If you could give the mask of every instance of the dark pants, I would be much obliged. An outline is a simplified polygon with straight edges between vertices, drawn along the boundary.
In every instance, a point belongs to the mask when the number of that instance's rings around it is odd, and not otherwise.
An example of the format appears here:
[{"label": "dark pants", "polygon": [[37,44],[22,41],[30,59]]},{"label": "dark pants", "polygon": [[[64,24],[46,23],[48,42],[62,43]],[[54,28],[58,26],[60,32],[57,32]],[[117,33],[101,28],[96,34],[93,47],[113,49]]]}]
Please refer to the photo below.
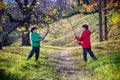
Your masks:
[{"label": "dark pants", "polygon": [[96,56],[94,54],[91,49],[92,48],[83,48],[83,57],[85,62],[87,62],[87,51],[91,57],[95,60],[97,60]]},{"label": "dark pants", "polygon": [[40,48],[38,47],[32,47],[32,51],[31,49],[29,56],[28,54],[28,59],[29,59],[34,55],[32,54],[36,53],[35,56],[35,60],[38,60],[39,56]]}]

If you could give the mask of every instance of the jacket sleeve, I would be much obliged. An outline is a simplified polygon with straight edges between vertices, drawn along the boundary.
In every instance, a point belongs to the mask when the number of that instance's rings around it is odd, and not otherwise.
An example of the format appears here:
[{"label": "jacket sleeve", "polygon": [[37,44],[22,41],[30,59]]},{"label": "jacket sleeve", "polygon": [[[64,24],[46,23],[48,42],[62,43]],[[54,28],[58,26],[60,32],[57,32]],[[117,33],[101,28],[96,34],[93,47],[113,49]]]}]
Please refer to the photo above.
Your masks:
[{"label": "jacket sleeve", "polygon": [[41,41],[43,38],[43,36],[41,35],[39,35]]},{"label": "jacket sleeve", "polygon": [[83,41],[85,37],[86,36],[84,32],[83,32],[80,38],[79,37],[79,41]]}]

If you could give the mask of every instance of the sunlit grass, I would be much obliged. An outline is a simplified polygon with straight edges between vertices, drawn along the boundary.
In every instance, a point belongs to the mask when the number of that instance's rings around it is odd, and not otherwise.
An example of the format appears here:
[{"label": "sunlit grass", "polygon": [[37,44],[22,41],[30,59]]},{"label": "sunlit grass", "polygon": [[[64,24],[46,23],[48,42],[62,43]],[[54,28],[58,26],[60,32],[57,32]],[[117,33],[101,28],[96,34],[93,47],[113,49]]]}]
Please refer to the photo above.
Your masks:
[{"label": "sunlit grass", "polygon": [[80,47],[76,47],[72,52],[71,55],[75,57],[73,58],[76,58],[79,62],[80,69],[82,69],[89,72],[88,74],[92,74],[91,75],[88,80],[119,80],[120,78],[120,74],[119,76],[120,72],[120,49],[119,51],[120,47],[120,40],[115,40],[117,41],[107,41],[99,43],[95,43],[92,45],[92,49],[95,55],[96,55],[98,59],[97,61],[93,60],[88,54],[88,64],[86,67],[83,60],[82,49]]},{"label": "sunlit grass", "polygon": [[85,67],[84,68],[90,71],[92,79],[93,80],[119,80],[120,78],[120,74],[119,76],[120,72],[120,49],[119,51],[120,47],[120,41],[118,40],[116,41],[111,41],[99,43],[93,45],[93,50],[96,55],[98,58],[98,59],[99,60],[95,61],[91,59],[90,60],[87,66]]},{"label": "sunlit grass", "polygon": [[29,60],[27,60],[27,55],[28,55],[31,48],[29,47],[4,47],[2,52],[1,50],[0,53],[0,75],[3,75],[0,78],[0,80],[39,80],[50,79],[54,79],[59,80],[59,77],[56,69],[55,66],[54,66],[51,64],[49,64],[48,59],[49,57],[46,55],[45,55],[43,50],[41,50],[41,52],[39,60],[37,61],[34,60],[34,56]]}]

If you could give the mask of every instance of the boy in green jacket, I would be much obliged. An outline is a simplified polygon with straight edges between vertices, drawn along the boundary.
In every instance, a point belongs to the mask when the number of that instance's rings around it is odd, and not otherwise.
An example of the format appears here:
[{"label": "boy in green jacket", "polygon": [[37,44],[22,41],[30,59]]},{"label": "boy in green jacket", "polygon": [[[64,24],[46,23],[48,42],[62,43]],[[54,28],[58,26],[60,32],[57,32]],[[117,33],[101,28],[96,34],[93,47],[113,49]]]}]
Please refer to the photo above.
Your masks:
[{"label": "boy in green jacket", "polygon": [[39,56],[40,48],[40,41],[44,38],[39,34],[37,33],[37,29],[38,28],[35,27],[31,28],[30,37],[30,38],[32,49],[30,52],[30,54],[29,54],[27,59],[29,60],[33,55],[35,53],[36,53],[35,56],[35,60],[37,61]]}]

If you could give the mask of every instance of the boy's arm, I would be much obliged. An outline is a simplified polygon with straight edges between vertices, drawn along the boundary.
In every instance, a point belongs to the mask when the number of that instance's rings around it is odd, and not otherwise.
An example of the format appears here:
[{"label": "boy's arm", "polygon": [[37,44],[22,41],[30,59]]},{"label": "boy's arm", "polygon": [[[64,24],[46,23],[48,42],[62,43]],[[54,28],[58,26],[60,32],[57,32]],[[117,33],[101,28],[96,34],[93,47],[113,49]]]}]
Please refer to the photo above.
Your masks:
[{"label": "boy's arm", "polygon": [[40,39],[40,42],[43,38],[43,36],[41,35],[39,35]]},{"label": "boy's arm", "polygon": [[35,38],[34,35],[31,35],[31,40],[35,42],[37,42],[41,40],[42,38],[42,36],[41,35],[37,35],[39,36]]},{"label": "boy's arm", "polygon": [[85,34],[84,31],[79,39],[79,41],[83,41],[85,37]]}]

